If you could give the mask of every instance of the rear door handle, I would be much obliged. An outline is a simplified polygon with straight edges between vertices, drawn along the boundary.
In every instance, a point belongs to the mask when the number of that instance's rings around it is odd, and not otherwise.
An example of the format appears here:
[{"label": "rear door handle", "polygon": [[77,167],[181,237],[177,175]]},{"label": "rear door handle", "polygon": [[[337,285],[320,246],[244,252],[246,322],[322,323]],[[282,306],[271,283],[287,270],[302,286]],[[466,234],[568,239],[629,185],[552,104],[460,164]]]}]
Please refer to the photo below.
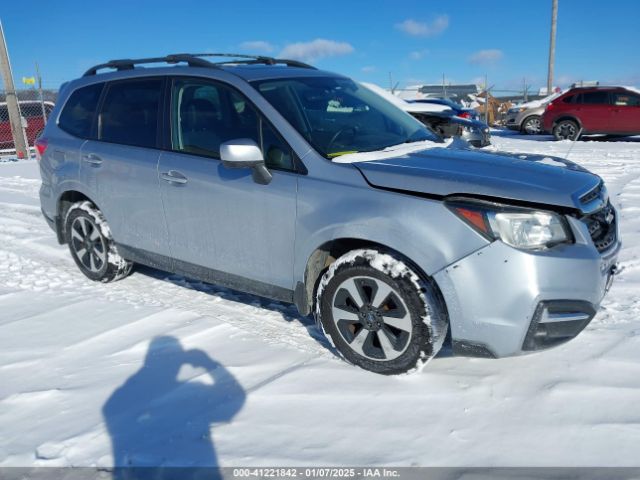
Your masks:
[{"label": "rear door handle", "polygon": [[98,156],[94,154],[84,154],[86,155],[82,155],[82,160],[86,162],[87,163],[94,165],[99,165],[102,163],[102,159]]},{"label": "rear door handle", "polygon": [[163,180],[170,183],[181,184],[186,184],[188,180],[183,174],[177,171],[173,170],[169,170],[168,172],[163,172],[159,175]]}]

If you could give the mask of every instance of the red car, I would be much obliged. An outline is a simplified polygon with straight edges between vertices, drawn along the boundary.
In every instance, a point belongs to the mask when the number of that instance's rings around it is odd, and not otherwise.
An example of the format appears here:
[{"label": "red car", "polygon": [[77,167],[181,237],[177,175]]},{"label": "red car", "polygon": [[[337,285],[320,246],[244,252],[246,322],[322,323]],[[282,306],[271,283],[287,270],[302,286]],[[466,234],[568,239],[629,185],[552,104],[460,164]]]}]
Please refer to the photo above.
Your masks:
[{"label": "red car", "polygon": [[574,140],[582,135],[597,134],[603,134],[621,136],[640,135],[640,90],[623,87],[610,87],[596,86],[574,88],[568,91],[553,101],[549,103],[543,115],[543,129],[548,133],[552,133],[557,140],[569,139]]},{"label": "red car", "polygon": [[[45,123],[42,112],[42,107],[39,101],[19,101],[19,104],[25,128],[28,145],[32,147],[36,139],[44,128]],[[0,102],[0,150],[11,149],[15,148],[13,140],[6,102]],[[44,101],[46,118],[48,118],[54,106],[52,102]]]}]

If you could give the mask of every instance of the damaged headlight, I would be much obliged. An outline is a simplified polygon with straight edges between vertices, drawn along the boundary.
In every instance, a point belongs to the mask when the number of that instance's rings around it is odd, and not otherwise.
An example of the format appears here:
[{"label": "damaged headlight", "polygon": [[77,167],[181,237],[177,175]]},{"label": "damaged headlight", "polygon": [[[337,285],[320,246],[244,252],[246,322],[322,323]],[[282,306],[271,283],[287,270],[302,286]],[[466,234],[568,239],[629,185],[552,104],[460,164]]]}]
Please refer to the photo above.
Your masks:
[{"label": "damaged headlight", "polygon": [[478,202],[455,199],[445,202],[449,209],[478,232],[490,240],[499,240],[511,246],[521,249],[540,249],[549,248],[557,244],[574,242],[571,231],[564,216],[554,212],[508,206],[487,202]]}]

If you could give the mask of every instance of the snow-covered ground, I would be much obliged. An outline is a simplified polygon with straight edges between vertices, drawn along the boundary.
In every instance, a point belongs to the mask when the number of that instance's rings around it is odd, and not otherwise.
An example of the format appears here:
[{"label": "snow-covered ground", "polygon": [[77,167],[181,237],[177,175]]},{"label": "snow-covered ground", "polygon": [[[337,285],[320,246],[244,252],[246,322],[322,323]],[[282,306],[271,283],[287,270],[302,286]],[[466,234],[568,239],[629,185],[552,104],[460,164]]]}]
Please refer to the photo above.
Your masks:
[{"label": "snow-covered ground", "polygon": [[[0,466],[111,466],[113,462],[141,464],[249,466],[285,465],[594,466],[639,466],[640,459],[640,138],[616,142],[577,142],[569,157],[603,176],[621,215],[623,269],[595,319],[577,339],[556,349],[522,357],[497,360],[454,358],[445,351],[417,375],[382,377],[348,365],[333,356],[309,318],[301,318],[292,307],[143,268],[125,280],[107,285],[91,283],[79,273],[65,247],[59,246],[41,216],[37,196],[40,178],[35,160],[0,163]],[[502,150],[565,155],[571,143],[495,132],[494,144]]]}]

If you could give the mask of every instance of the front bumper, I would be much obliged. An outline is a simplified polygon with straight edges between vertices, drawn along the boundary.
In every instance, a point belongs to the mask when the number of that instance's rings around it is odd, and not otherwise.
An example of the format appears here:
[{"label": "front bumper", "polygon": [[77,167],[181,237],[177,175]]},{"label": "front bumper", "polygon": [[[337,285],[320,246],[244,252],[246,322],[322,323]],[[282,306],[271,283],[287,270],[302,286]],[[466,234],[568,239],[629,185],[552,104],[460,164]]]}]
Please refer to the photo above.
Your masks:
[{"label": "front bumper", "polygon": [[520,354],[553,346],[575,337],[592,319],[611,282],[620,248],[618,241],[602,254],[596,250],[583,223],[571,218],[572,229],[579,231],[574,244],[558,246],[545,251],[529,252],[515,249],[499,241],[494,242],[438,272],[433,276],[443,295],[449,315],[452,341],[455,353],[476,356],[502,357]]},{"label": "front bumper", "polygon": [[518,122],[517,114],[507,114],[505,118],[505,126],[510,129],[515,130],[520,130],[520,122]]},{"label": "front bumper", "polygon": [[461,137],[466,141],[473,146],[477,148],[481,148],[487,146],[491,144],[491,137],[490,130],[487,128],[485,132],[484,129],[474,129],[471,131],[464,129]]}]

